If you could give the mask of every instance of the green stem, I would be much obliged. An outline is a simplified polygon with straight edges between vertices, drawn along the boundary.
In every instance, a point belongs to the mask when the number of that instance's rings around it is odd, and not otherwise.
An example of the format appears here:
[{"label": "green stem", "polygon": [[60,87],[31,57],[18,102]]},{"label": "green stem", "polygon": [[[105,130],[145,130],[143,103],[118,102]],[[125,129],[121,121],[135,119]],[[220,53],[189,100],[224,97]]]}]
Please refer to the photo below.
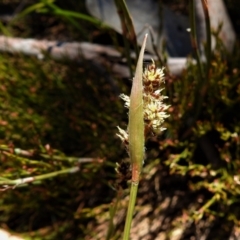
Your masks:
[{"label": "green stem", "polygon": [[124,230],[123,236],[123,240],[129,240],[129,238],[131,226],[132,221],[134,212],[135,205],[138,189],[139,182],[132,182],[131,184],[130,195],[130,199],[129,201],[127,215]]},{"label": "green stem", "polygon": [[210,18],[208,8],[207,2],[205,0],[201,0],[203,8],[205,18],[206,30],[207,41],[206,44],[206,52],[207,64],[206,75],[208,78],[211,62],[211,31]]},{"label": "green stem", "polygon": [[116,213],[118,206],[119,201],[122,194],[120,193],[122,192],[118,192],[116,200],[113,204],[114,205],[110,207],[110,216],[108,229],[107,233],[106,240],[110,240],[113,234],[114,230],[114,217]]},{"label": "green stem", "polygon": [[121,22],[123,37],[124,44],[125,54],[127,61],[128,66],[131,74],[131,77],[133,77],[132,66],[132,62],[130,54],[130,44],[131,42],[135,49],[135,52],[137,57],[139,52],[138,50],[137,39],[134,27],[131,16],[127,7],[125,0],[114,0],[115,4],[117,8],[119,17]]},{"label": "green stem", "polygon": [[11,180],[6,178],[0,178],[0,185],[3,185],[6,189],[11,187],[9,186],[19,187],[17,186],[22,186],[28,183],[33,182],[39,181],[47,179],[61,175],[61,174],[74,173],[78,171],[79,171],[79,167],[74,167],[66,169],[65,169],[53,172],[40,175],[31,177],[21,178],[15,180]]},{"label": "green stem", "polygon": [[197,97],[196,97],[194,105],[194,115],[192,123],[193,121],[194,124],[201,110],[202,104],[203,103],[204,87],[205,80],[203,79],[205,78],[204,74],[203,65],[200,58],[199,47],[198,47],[196,30],[195,17],[195,11],[194,4],[194,0],[190,0],[189,9],[190,14],[191,34],[191,40],[193,49],[195,53],[197,64],[199,76],[199,78],[195,91],[195,96],[199,96]]},{"label": "green stem", "polygon": [[129,11],[125,0],[115,0],[115,4],[118,10],[118,13],[121,21],[123,33],[127,38],[133,45],[135,49],[136,56],[138,56],[139,52],[138,48],[137,39],[133,23],[132,18]]},{"label": "green stem", "polygon": [[200,58],[200,55],[197,40],[196,28],[195,19],[195,15],[194,0],[190,0],[189,8],[190,14],[191,33],[191,40],[193,49],[195,53],[198,67],[200,79],[202,83],[204,79],[203,68]]},{"label": "green stem", "polygon": [[220,196],[216,193],[205,205],[201,207],[201,209],[197,212],[202,213],[208,209],[211,205],[215,203],[215,202],[219,197]]},{"label": "green stem", "polygon": [[144,133],[143,107],[143,83],[142,79],[143,73],[143,59],[147,38],[147,33],[145,36],[139,56],[137,65],[136,72],[133,82],[130,98],[129,119],[128,129],[129,131],[129,149],[130,157],[132,165],[132,179],[128,209],[126,219],[125,225],[124,229],[123,240],[128,240],[130,234],[131,224],[133,216],[136,199],[140,177],[144,156],[144,146],[145,142]]}]

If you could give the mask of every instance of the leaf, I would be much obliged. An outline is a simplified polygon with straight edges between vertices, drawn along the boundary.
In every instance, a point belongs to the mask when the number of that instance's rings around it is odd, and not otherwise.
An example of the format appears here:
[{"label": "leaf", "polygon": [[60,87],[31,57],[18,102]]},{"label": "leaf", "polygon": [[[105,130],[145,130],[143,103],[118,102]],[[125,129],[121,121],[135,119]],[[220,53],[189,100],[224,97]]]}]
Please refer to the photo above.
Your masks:
[{"label": "leaf", "polygon": [[143,59],[145,47],[146,45],[147,35],[146,33],[143,43],[138,60],[135,77],[133,79],[133,83],[131,91],[130,99],[129,118],[129,124],[128,128],[129,132],[129,145],[130,157],[133,164],[137,164],[139,173],[140,173],[142,167],[142,163],[144,158],[144,130],[143,107],[143,84],[142,80],[143,70]]}]

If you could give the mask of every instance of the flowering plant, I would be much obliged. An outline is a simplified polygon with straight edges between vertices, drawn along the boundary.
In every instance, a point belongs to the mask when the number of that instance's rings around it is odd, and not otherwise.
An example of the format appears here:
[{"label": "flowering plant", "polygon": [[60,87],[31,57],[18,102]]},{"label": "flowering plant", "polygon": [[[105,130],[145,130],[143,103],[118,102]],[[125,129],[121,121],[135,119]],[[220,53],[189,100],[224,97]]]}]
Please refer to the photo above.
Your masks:
[{"label": "flowering plant", "polygon": [[[142,68],[143,57],[147,36],[146,34],[139,57],[130,97],[122,93],[120,96],[125,102],[125,107],[129,108],[129,122],[127,130],[124,130],[119,127],[117,136],[119,137],[125,146],[130,158],[130,162],[132,174],[131,185],[130,198],[126,220],[123,239],[128,239],[129,237],[133,212],[135,204],[138,186],[145,153],[145,141],[154,134],[157,134],[164,130],[163,123],[165,119],[169,116],[166,112],[169,107],[168,105],[164,104],[163,100],[168,97],[162,95],[162,89],[161,87],[164,82],[164,76],[163,69],[157,68],[154,61],[143,71]],[[117,171],[122,174],[122,166],[117,163]]]}]

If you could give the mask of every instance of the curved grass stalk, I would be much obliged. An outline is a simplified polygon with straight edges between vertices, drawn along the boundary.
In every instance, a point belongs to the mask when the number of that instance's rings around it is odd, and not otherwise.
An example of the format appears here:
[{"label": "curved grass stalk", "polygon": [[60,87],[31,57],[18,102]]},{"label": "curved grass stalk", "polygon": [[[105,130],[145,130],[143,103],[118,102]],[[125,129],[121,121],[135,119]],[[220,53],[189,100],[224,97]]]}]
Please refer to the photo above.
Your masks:
[{"label": "curved grass stalk", "polygon": [[138,60],[135,76],[133,80],[133,84],[130,97],[129,120],[128,130],[129,132],[129,150],[132,167],[132,179],[130,193],[130,197],[124,230],[123,236],[123,240],[128,240],[129,238],[132,220],[134,212],[135,204],[138,190],[138,186],[140,178],[144,156],[144,144],[145,140],[144,135],[144,130],[143,107],[143,83],[142,79],[143,73],[143,59],[145,47],[146,45],[147,35],[146,33],[143,43]]}]

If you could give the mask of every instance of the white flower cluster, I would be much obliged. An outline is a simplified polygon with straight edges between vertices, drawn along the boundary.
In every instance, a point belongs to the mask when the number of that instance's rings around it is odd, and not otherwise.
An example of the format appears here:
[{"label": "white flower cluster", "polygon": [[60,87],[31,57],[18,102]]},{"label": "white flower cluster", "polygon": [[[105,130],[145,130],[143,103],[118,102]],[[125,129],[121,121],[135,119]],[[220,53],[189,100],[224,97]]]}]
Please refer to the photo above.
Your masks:
[{"label": "white flower cluster", "polygon": [[162,127],[162,126],[165,119],[170,116],[166,113],[166,112],[169,107],[169,106],[163,103],[163,100],[168,97],[162,95],[161,91],[164,89],[160,89],[161,85],[165,83],[163,69],[157,68],[154,62],[154,60],[151,65],[148,66],[145,70],[143,74],[143,88],[144,86],[143,93],[144,115],[144,120],[147,125],[153,133],[158,133],[166,129]]},{"label": "white flower cluster", "polygon": [[[165,119],[170,116],[166,112],[169,107],[168,105],[164,104],[163,100],[168,97],[162,95],[161,84],[165,83],[163,69],[157,68],[153,60],[152,64],[148,65],[143,74],[143,104],[144,114],[145,130],[145,134],[152,133],[157,134],[166,129],[162,126]],[[122,141],[125,145],[128,149],[128,132],[118,127],[119,132],[117,135]],[[121,94],[120,97],[125,101],[125,107],[130,108],[130,99],[127,95]],[[149,136],[145,136],[146,138]]]}]

